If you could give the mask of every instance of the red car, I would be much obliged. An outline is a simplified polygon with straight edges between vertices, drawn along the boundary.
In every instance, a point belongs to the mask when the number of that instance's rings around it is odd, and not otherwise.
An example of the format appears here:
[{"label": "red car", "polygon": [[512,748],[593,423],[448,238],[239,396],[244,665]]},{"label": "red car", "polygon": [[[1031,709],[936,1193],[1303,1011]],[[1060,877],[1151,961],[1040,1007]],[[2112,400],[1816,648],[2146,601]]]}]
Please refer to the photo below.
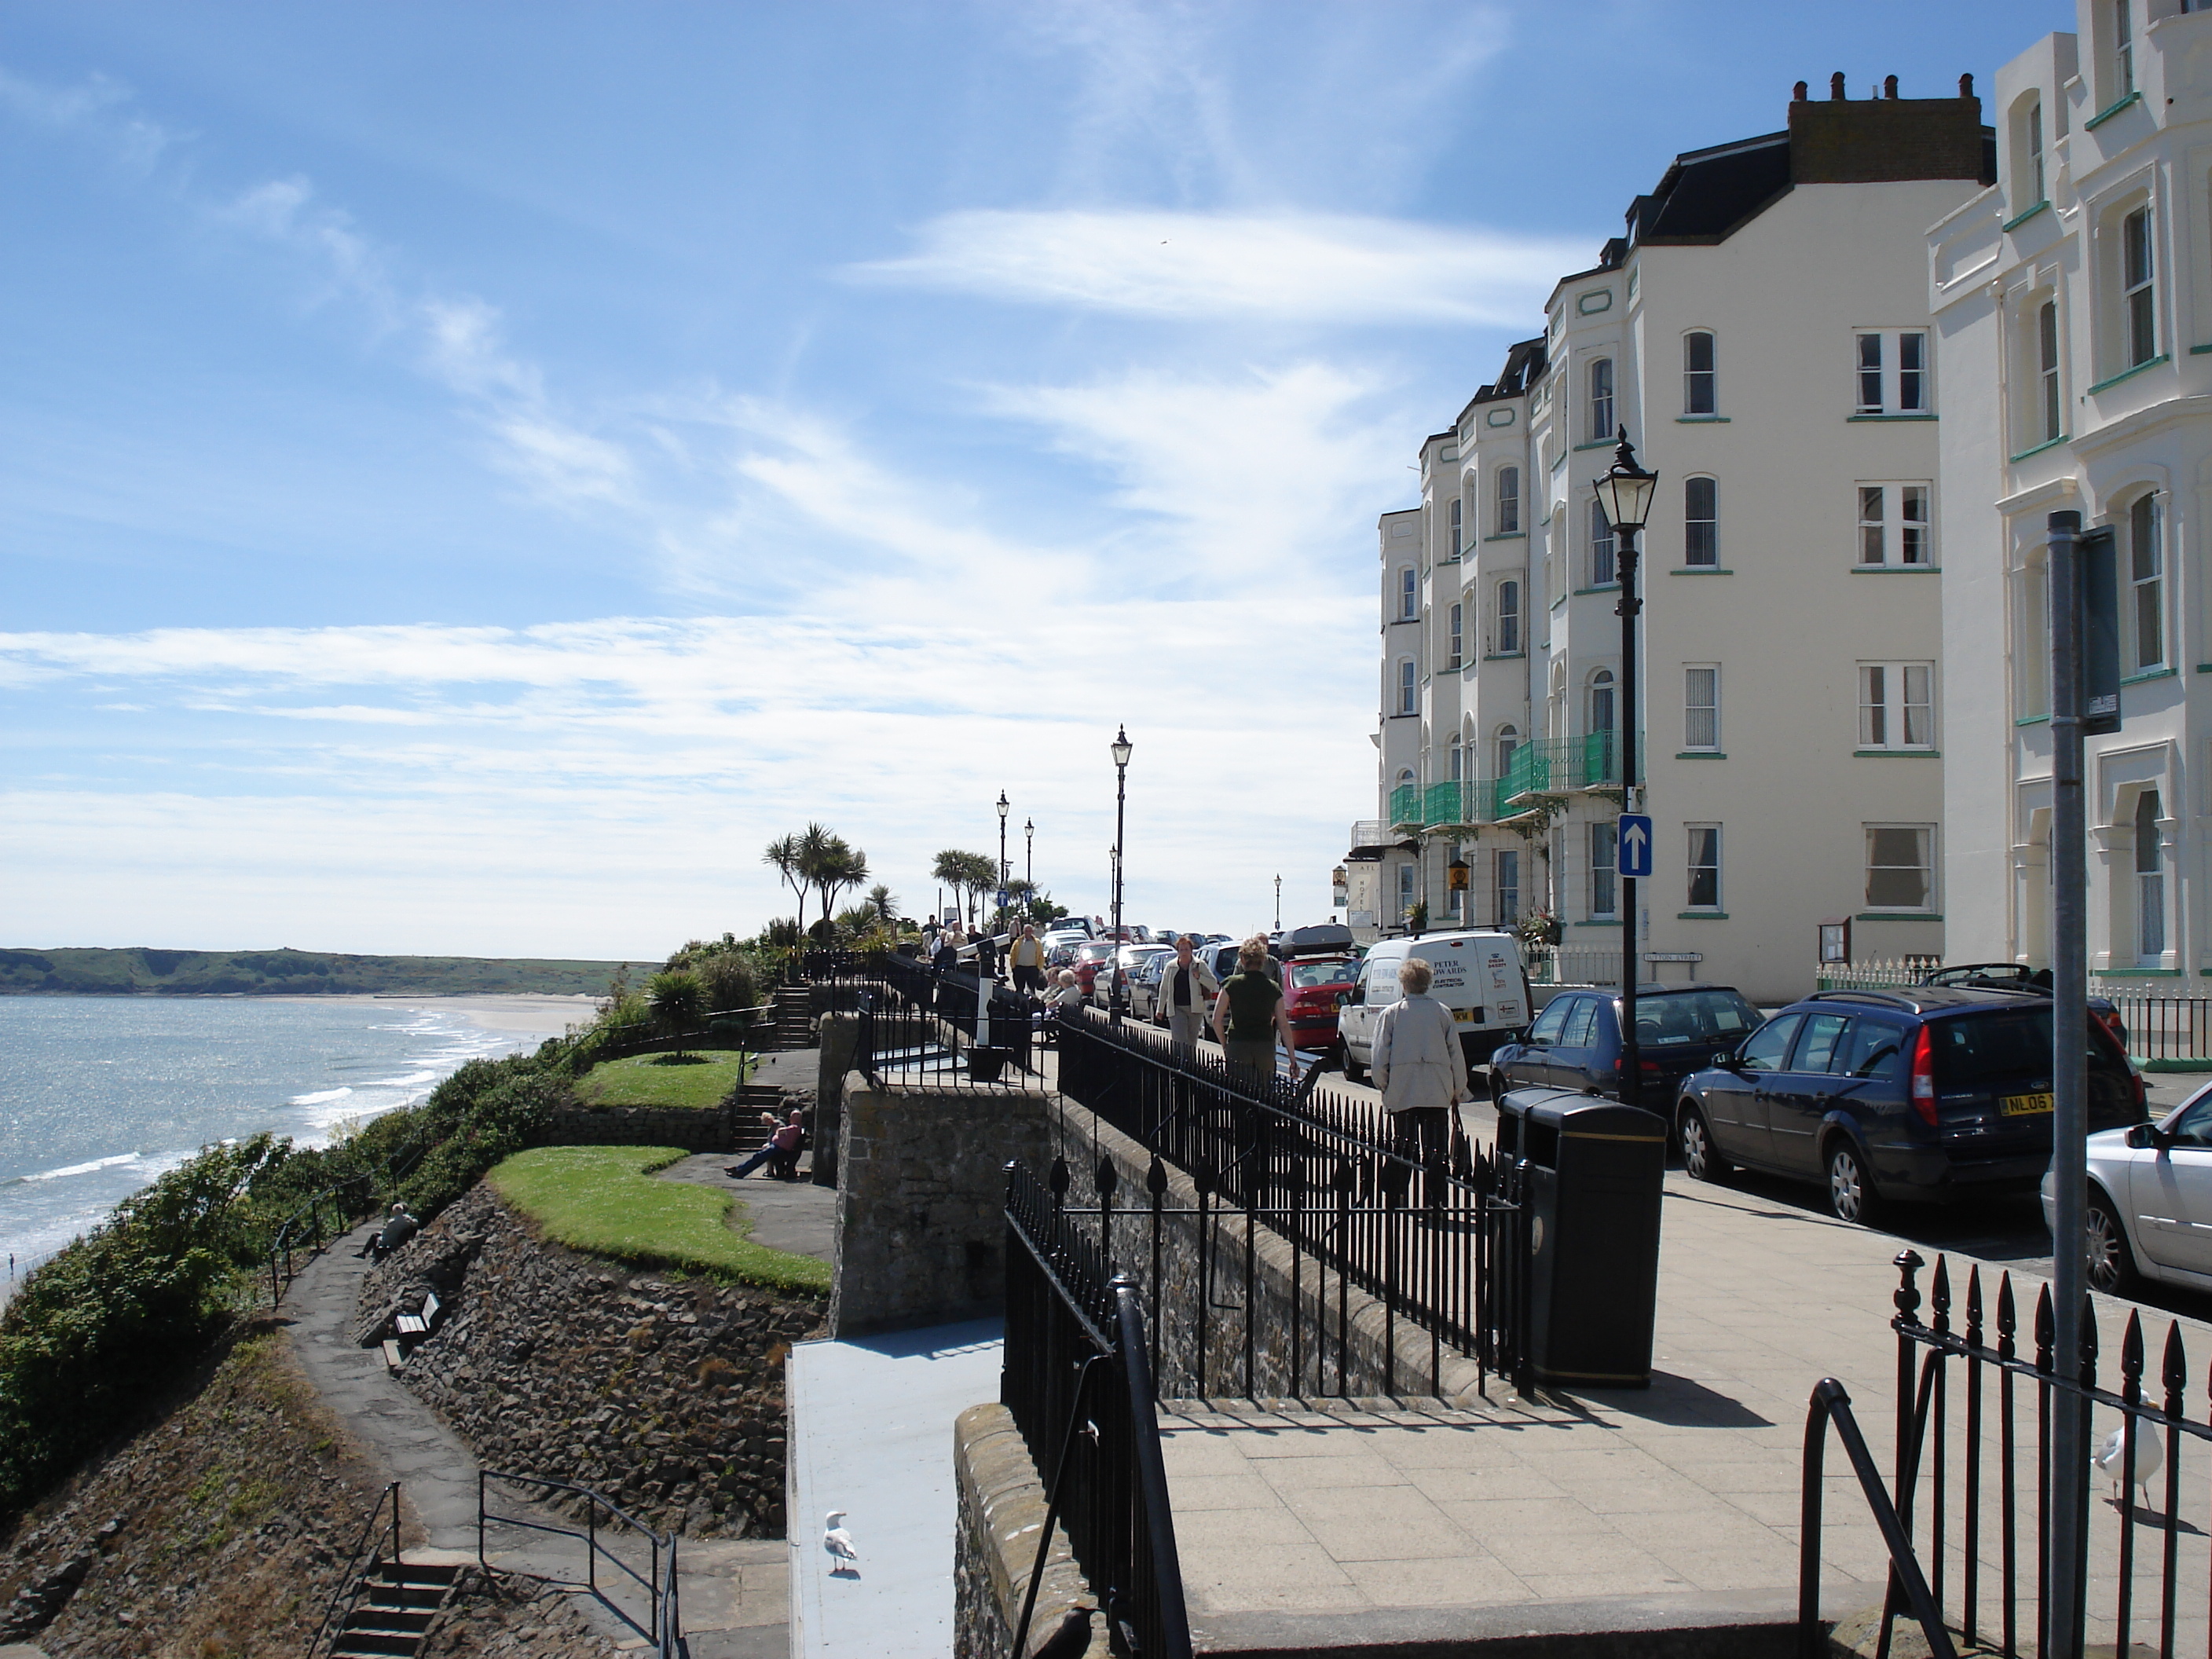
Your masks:
[{"label": "red car", "polygon": [[1284,987],[1287,1000],[1286,1016],[1298,1048],[1328,1048],[1338,1038],[1338,998],[1356,981],[1359,965],[1358,959],[1346,957],[1297,959],[1283,964]]}]

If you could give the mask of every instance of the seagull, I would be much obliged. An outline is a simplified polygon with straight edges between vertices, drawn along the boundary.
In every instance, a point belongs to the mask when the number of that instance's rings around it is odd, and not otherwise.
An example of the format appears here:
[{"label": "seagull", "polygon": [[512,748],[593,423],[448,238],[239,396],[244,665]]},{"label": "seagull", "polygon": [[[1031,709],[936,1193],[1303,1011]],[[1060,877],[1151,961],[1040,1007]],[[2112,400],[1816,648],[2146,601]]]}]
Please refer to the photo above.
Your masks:
[{"label": "seagull", "polygon": [[854,1570],[857,1563],[857,1553],[848,1531],[841,1524],[848,1512],[840,1510],[829,1512],[825,1521],[823,1548],[836,1564],[832,1569],[833,1574]]},{"label": "seagull", "polygon": [[[2114,1429],[2091,1459],[2093,1466],[2108,1476],[2113,1483],[2113,1502],[2117,1504],[2122,1501],[2124,1483],[2127,1480],[2125,1429]],[[2161,1468],[2163,1454],[2156,1434],[2140,1426],[2136,1431],[2133,1472],[2135,1483],[2143,1488],[2145,1505],[2149,1506],[2148,1482]]]}]

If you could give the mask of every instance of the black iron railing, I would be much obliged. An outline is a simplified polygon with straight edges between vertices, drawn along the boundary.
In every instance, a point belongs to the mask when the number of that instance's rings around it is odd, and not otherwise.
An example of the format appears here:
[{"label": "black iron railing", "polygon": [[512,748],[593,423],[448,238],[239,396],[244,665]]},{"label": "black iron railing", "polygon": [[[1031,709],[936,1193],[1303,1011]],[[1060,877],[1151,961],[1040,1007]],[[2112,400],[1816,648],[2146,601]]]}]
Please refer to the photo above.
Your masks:
[{"label": "black iron railing", "polygon": [[[1822,1543],[1825,1447],[1831,1425],[1841,1440],[1889,1555],[1893,1596],[1900,1588],[1929,1644],[1932,1659],[1956,1659],[1956,1650],[1910,1540],[1912,1482],[1899,1482],[1903,1514],[1881,1484],[1878,1467],[1852,1413],[1847,1392],[1838,1380],[1826,1377],[1813,1390],[1805,1431],[1802,1482],[1799,1634],[1799,1659],[1826,1659],[1830,1645],[1820,1618],[1819,1579]],[[1890,1634],[1886,1627],[1881,1640],[1887,1652]]]},{"label": "black iron railing", "polygon": [[401,1561],[400,1483],[389,1483],[371,1507],[349,1559],[349,1565],[334,1591],[322,1624],[308,1649],[311,1656],[319,1655],[335,1642],[379,1566],[388,1558],[394,1565]]},{"label": "black iron railing", "polygon": [[[1059,1022],[1059,1091],[1188,1175],[1196,1191],[1203,1285],[1212,1285],[1219,1273],[1212,1218],[1242,1217],[1239,1271],[1249,1307],[1258,1231],[1270,1230],[1290,1246],[1291,1376],[1316,1394],[1344,1392],[1352,1286],[1377,1299],[1383,1313],[1381,1391],[1393,1395],[1416,1379],[1396,1375],[1397,1328],[1402,1322],[1428,1334],[1431,1391],[1435,1392],[1445,1348],[1476,1359],[1479,1376],[1521,1376],[1525,1350],[1528,1262],[1519,1172],[1512,1158],[1471,1142],[1452,1119],[1449,1138],[1422,1148],[1396,1132],[1381,1108],[1316,1086],[1318,1072],[1295,1085],[1285,1077],[1261,1078],[1154,1037],[1143,1029],[1079,1014]],[[1164,1175],[1147,1181],[1153,1218],[1153,1288],[1156,1294]],[[1336,1297],[1336,1379],[1329,1385],[1326,1297]],[[1242,1358],[1244,1392],[1252,1392],[1256,1334],[1246,1320]],[[1200,1320],[1215,1304],[1210,1293],[1198,1297]],[[1304,1318],[1310,1308],[1317,1316],[1310,1339]],[[1201,1372],[1197,1393],[1211,1392]]]},{"label": "black iron railing", "polygon": [[[477,1531],[479,1565],[488,1567],[487,1535],[489,1527],[502,1526],[574,1540],[584,1545],[584,1584],[590,1594],[656,1648],[659,1659],[672,1659],[681,1650],[675,1533],[659,1534],[591,1488],[560,1480],[511,1472],[479,1471]],[[494,1514],[489,1506],[489,1484],[495,1482],[576,1504],[583,1509],[584,1528],[565,1527],[530,1516]],[[634,1557],[641,1542],[646,1559],[642,1569],[614,1542],[618,1539]],[[611,1571],[603,1584],[602,1565]]]},{"label": "black iron railing", "polygon": [[374,1206],[374,1186],[371,1177],[364,1172],[315,1192],[282,1221],[272,1236],[268,1257],[272,1308],[277,1305],[298,1273],[297,1258],[303,1254],[311,1261],[328,1243],[346,1232]]},{"label": "black iron railing", "polygon": [[858,1024],[854,1066],[876,1083],[919,1080],[963,1086],[1033,1087],[1038,1009],[1035,1004],[1000,986],[980,986],[973,975],[944,973],[891,957],[893,967],[855,999]]},{"label": "black iron railing", "polygon": [[1144,1317],[1134,1283],[1109,1275],[1095,1249],[1069,1227],[1042,1187],[1016,1164],[1008,1166],[1006,1318],[1002,1399],[1046,1482],[1048,1504],[1012,1650],[1022,1654],[1055,1526],[1064,1526],[1071,1551],[1102,1602],[1115,1653],[1188,1659],[1192,1645],[1151,1382]]},{"label": "black iron railing", "polygon": [[[1966,1639],[2005,1654],[2079,1652],[2083,1642],[2125,1654],[2151,1644],[2163,1659],[2180,1651],[2212,1652],[2212,1554],[2200,1464],[2185,1484],[2181,1465],[2212,1448],[2212,1415],[2190,1416],[2190,1361],[2179,1321],[2171,1322],[2153,1376],[2140,1310],[2129,1309],[2118,1352],[2118,1390],[2100,1385],[2097,1307],[2085,1298],[2081,1352],[2067,1365],[2055,1351],[2055,1319],[2050,1287],[2040,1287],[2029,1323],[2023,1328],[2008,1272],[1986,1300],[1978,1265],[1969,1268],[1962,1305],[1955,1306],[1947,1261],[1936,1258],[1922,1317],[1921,1256],[1908,1249],[1897,1257],[1898,1416],[1893,1501],[1928,1571],[1930,1595],[1942,1619]],[[2054,1505],[2083,1503],[2085,1478],[2090,1486],[2077,1559],[2054,1562],[2047,1547]],[[2051,1465],[2054,1425],[2066,1412],[2079,1413],[2082,1443],[2096,1449],[2092,1467],[2061,1471]],[[2071,1605],[2084,1624],[2072,1632],[2047,1630],[2056,1608]],[[1901,1585],[1893,1580],[1887,1611],[1898,1612]]]}]

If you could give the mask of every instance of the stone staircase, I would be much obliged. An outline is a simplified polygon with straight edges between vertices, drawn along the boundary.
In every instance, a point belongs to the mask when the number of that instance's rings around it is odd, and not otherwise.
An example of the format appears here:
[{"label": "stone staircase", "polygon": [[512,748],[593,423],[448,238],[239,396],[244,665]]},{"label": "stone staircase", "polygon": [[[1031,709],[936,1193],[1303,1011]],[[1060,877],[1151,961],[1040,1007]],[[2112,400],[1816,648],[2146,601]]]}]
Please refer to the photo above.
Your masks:
[{"label": "stone staircase", "polygon": [[446,1601],[461,1569],[454,1565],[424,1565],[385,1561],[377,1563],[363,1578],[359,1598],[337,1632],[329,1651],[330,1659],[410,1659],[421,1651],[425,1633],[434,1616]]},{"label": "stone staircase", "polygon": [[773,1047],[778,1049],[803,1049],[813,1045],[811,986],[780,986],[775,992],[773,1003]]}]

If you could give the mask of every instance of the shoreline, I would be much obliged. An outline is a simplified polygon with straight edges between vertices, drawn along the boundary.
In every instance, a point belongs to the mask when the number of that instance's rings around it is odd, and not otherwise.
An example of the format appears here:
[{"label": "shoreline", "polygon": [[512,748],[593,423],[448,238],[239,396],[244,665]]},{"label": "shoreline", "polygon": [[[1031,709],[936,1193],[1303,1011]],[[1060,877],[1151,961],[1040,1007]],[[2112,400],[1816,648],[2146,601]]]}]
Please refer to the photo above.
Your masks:
[{"label": "shoreline", "polygon": [[565,1036],[570,1025],[587,1023],[602,998],[586,994],[451,994],[347,993],[307,995],[270,995],[250,1000],[310,1006],[336,1004],[383,1005],[428,1012],[458,1012],[481,1030],[511,1036],[528,1036],[544,1038]]}]

